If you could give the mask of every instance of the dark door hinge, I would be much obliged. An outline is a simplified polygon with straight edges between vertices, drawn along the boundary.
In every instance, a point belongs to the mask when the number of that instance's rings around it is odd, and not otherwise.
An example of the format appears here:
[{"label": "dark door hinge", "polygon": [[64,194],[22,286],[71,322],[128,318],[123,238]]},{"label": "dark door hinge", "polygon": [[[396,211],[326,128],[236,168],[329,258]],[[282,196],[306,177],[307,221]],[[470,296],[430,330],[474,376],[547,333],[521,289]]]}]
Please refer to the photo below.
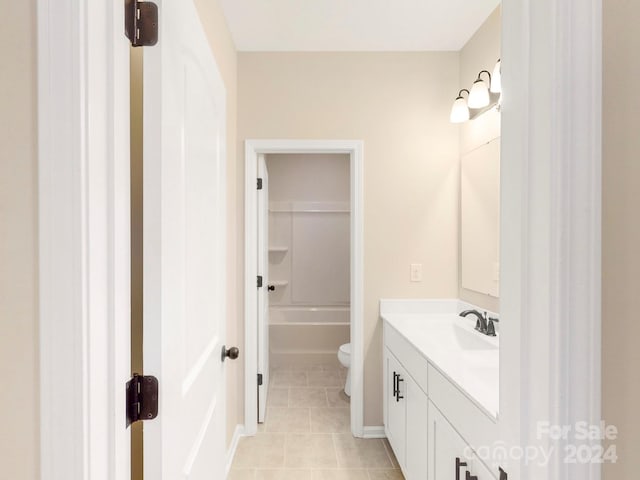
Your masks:
[{"label": "dark door hinge", "polygon": [[139,420],[151,420],[157,418],[158,410],[159,384],[157,378],[152,376],[144,376],[134,373],[132,379],[127,382],[126,387],[126,399],[127,427]]},{"label": "dark door hinge", "polygon": [[258,386],[262,386],[263,384],[263,374],[259,374],[261,373],[257,374],[257,380]]},{"label": "dark door hinge", "polygon": [[261,276],[257,276],[257,286],[258,288],[262,288],[263,286],[263,277]]},{"label": "dark door hinge", "polygon": [[257,190],[262,190],[263,188],[263,179],[261,178],[257,178]]},{"label": "dark door hinge", "polygon": [[129,0],[125,0],[125,33],[127,37],[131,42],[132,46],[136,47],[157,45],[158,37],[158,8],[156,4],[149,1]]}]

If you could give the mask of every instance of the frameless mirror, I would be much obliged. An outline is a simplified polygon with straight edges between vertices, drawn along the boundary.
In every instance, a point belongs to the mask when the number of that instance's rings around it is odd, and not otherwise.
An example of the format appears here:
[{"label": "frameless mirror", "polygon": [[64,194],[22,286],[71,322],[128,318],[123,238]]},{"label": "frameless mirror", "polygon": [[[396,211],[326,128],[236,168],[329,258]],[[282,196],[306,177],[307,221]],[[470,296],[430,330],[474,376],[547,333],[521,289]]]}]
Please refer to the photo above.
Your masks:
[{"label": "frameless mirror", "polygon": [[499,298],[499,244],[500,222],[500,138],[498,137],[462,156],[461,161],[461,258],[462,288]]}]

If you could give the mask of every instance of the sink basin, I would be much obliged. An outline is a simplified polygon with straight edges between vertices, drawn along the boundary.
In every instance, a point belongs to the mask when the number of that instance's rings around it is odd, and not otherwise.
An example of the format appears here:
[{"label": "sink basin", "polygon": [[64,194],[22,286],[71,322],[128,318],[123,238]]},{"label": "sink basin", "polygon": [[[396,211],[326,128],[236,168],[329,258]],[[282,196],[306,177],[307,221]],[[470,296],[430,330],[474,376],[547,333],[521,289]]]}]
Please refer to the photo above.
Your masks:
[{"label": "sink basin", "polygon": [[[489,337],[475,330],[472,324],[469,320],[452,316],[447,317],[434,318],[429,321],[428,327],[423,327],[414,332],[425,341],[431,344],[432,348],[443,349],[454,352],[493,351],[499,349],[498,337]],[[408,317],[402,323],[408,327],[413,324],[415,327],[416,318]]]},{"label": "sink basin", "polygon": [[453,335],[453,339],[462,350],[498,350],[498,345],[489,341],[490,338],[474,330],[469,330],[457,324],[453,324],[452,327]]}]

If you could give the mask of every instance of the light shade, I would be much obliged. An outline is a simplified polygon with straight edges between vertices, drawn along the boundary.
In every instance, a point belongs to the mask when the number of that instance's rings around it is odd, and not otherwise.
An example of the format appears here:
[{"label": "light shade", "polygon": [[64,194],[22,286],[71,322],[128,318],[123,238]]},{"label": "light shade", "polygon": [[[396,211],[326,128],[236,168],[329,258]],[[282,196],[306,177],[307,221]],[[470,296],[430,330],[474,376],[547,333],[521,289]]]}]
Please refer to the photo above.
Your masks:
[{"label": "light shade", "polygon": [[499,59],[496,64],[493,71],[491,79],[491,83],[490,92],[498,94],[502,92],[501,79],[501,60]]},{"label": "light shade", "polygon": [[489,90],[487,85],[482,79],[478,78],[474,83],[470,92],[468,104],[469,108],[478,109],[486,107],[490,104],[490,99]]},{"label": "light shade", "polygon": [[470,114],[466,99],[462,96],[458,96],[455,101],[452,107],[450,118],[451,123],[464,123],[470,119]]}]

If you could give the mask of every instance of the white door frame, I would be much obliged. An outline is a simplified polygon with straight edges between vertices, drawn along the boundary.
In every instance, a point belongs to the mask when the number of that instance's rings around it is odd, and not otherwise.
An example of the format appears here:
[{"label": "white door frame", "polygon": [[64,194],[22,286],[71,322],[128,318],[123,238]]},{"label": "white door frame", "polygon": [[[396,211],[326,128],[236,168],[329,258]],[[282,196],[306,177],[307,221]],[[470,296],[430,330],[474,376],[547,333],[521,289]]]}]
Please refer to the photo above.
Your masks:
[{"label": "white door frame", "polygon": [[350,307],[351,355],[351,429],[354,436],[360,437],[364,436],[364,398],[363,371],[364,367],[363,346],[364,342],[363,323],[363,286],[364,282],[363,267],[363,225],[364,221],[363,186],[363,157],[364,145],[362,141],[337,140],[246,140],[245,145],[245,351],[245,430],[247,435],[255,435],[257,431],[257,326],[256,322],[257,314],[255,297],[257,270],[257,159],[259,154],[282,154],[287,153],[310,154],[316,153],[329,154],[350,154],[351,233],[351,303]]},{"label": "white door frame", "polygon": [[[501,438],[509,446],[529,445],[557,449],[548,465],[528,465],[510,458],[505,465],[510,478],[560,480],[577,478],[599,480],[601,465],[595,463],[569,465],[563,459],[564,442],[537,436],[537,421],[548,421],[552,424],[574,426],[579,420],[597,425],[601,418],[600,402],[601,390],[601,196],[602,0],[502,0],[502,76],[503,80],[501,177],[507,181],[501,181],[501,315],[500,416]],[[600,442],[590,441],[592,448]]]},{"label": "white door frame", "polygon": [[130,478],[130,437],[125,427],[125,384],[130,374],[130,262],[129,185],[129,45],[124,35],[124,2],[39,1],[37,5],[38,55],[39,281],[40,395],[40,478],[44,480],[124,480]]}]

